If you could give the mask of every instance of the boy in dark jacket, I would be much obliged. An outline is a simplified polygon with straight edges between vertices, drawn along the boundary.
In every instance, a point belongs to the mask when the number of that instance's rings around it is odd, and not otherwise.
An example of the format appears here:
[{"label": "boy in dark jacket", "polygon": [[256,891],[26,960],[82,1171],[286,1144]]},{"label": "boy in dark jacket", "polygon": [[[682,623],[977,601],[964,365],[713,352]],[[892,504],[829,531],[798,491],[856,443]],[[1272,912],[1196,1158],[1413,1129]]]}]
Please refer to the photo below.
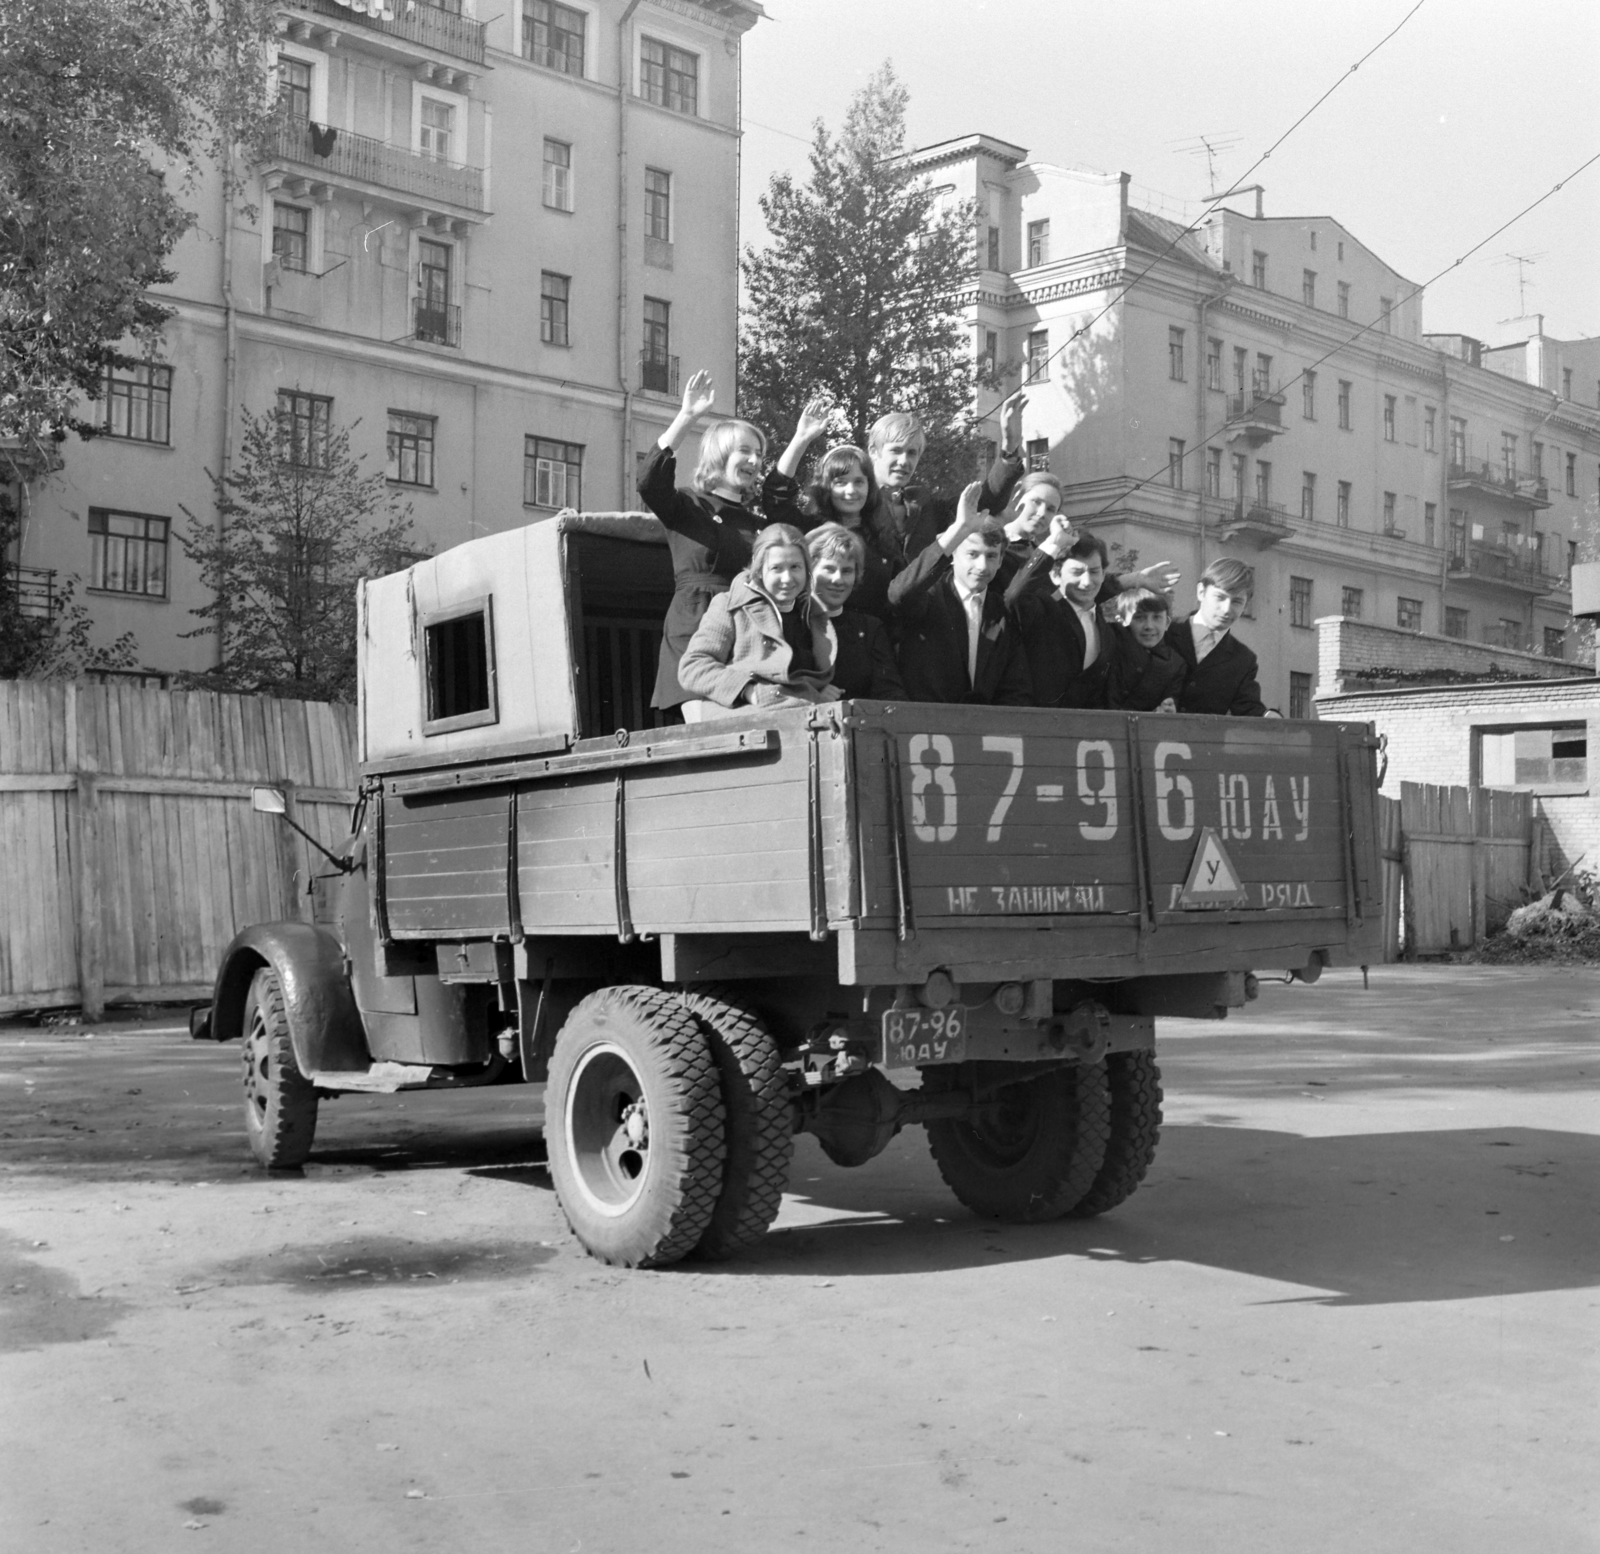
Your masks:
[{"label": "boy in dark jacket", "polygon": [[1275,716],[1261,701],[1256,654],[1231,634],[1231,628],[1250,600],[1251,568],[1232,558],[1219,558],[1206,568],[1197,587],[1197,608],[1190,618],[1171,626],[1166,642],[1184,659],[1189,674],[1179,701],[1180,712],[1256,717]]},{"label": "boy in dark jacket", "polygon": [[1187,666],[1178,652],[1164,641],[1170,625],[1170,604],[1165,596],[1143,587],[1124,592],[1110,607],[1117,615],[1107,680],[1106,704],[1109,708],[1139,711],[1175,712],[1187,675]]}]

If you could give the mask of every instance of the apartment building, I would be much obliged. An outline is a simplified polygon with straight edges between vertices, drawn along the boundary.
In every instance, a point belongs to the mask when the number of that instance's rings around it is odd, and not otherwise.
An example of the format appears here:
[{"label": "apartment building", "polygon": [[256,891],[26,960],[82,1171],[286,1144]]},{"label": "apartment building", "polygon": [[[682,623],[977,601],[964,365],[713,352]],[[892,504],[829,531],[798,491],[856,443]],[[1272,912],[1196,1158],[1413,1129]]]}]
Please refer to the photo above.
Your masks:
[{"label": "apartment building", "polygon": [[709,366],[731,410],[736,352],[737,204],[741,38],[763,13],[754,0],[299,0],[282,7],[275,65],[280,114],[272,149],[230,201],[214,168],[197,193],[200,221],[174,253],[175,280],[161,294],[175,309],[159,361],[113,377],[98,411],[106,436],[64,445],[64,468],[29,484],[20,565],[36,600],[54,577],[78,576],[100,640],[134,631],[144,672],[156,679],[210,662],[211,642],[189,637],[200,583],[176,539],[186,510],[215,522],[211,478],[237,455],[242,413],[279,412],[294,456],[314,459],[328,424],[352,428],[352,446],[411,503],[420,544],[435,550],[575,507],[633,507],[635,462],[675,414],[682,375]]},{"label": "apartment building", "polygon": [[950,197],[976,203],[979,268],[964,298],[976,355],[996,363],[1006,389],[1029,387],[1025,426],[1031,462],[1054,470],[1068,486],[1068,513],[1145,563],[1168,558],[1184,570],[1180,609],[1209,560],[1233,555],[1255,568],[1252,613],[1237,629],[1262,661],[1265,700],[1288,714],[1309,716],[1317,669],[1317,618],[1337,615],[1555,657],[1574,653],[1568,579],[1571,562],[1600,519],[1600,341],[1561,342],[1538,332],[1496,344],[1425,332],[1418,289],[1331,217],[1266,217],[1219,208],[1190,235],[1177,223],[1134,207],[1128,180],[1028,161],[1027,150],[984,135],[918,149],[908,160]]}]

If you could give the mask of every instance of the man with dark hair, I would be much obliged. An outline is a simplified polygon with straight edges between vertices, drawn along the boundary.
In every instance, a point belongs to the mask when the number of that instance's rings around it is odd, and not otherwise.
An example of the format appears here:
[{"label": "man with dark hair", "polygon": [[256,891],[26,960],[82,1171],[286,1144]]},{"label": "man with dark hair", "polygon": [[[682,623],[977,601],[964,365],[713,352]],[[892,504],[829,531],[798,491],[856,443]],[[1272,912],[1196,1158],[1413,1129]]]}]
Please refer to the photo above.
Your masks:
[{"label": "man with dark hair", "polygon": [[999,588],[993,587],[1006,543],[1004,529],[978,509],[984,486],[974,482],[963,491],[955,520],[890,583],[889,600],[896,628],[900,673],[911,700],[1016,705],[1031,705],[1031,684],[1023,646]]},{"label": "man with dark hair", "polygon": [[1231,627],[1247,605],[1252,591],[1252,570],[1244,563],[1231,558],[1218,558],[1205,569],[1197,586],[1197,609],[1187,620],[1173,624],[1166,640],[1188,665],[1188,676],[1178,702],[1179,712],[1255,717],[1279,716],[1267,709],[1261,699],[1256,654],[1231,634]]}]

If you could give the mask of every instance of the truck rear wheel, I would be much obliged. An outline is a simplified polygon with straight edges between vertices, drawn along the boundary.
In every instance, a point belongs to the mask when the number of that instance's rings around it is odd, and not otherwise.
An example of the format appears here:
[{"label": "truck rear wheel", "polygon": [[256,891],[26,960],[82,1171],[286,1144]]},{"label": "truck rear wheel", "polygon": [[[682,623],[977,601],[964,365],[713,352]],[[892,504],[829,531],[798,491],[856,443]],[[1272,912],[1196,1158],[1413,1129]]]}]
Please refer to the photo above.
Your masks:
[{"label": "truck rear wheel", "polygon": [[630,1267],[665,1267],[693,1250],[711,1222],[724,1179],[724,1114],[718,1071],[700,1023],[672,994],[640,986],[617,986],[589,995],[574,1009],[557,1036],[548,1075],[546,1139],[550,1169],[562,1210],[575,1236],[592,1255],[608,1263]]},{"label": "truck rear wheel", "polygon": [[295,1059],[282,990],[276,973],[264,965],[253,976],[243,1011],[243,1087],[246,1130],[251,1150],[258,1162],[271,1170],[301,1166],[310,1153],[317,1123],[318,1099],[315,1088],[303,1077]]},{"label": "truck rear wheel", "polygon": [[721,1261],[758,1242],[777,1215],[788,1179],[793,1149],[793,1115],[778,1045],[760,1018],[723,988],[681,995],[683,1004],[702,1022],[719,1075],[726,1118],[726,1160],[722,1190],[710,1223],[695,1248],[697,1257]]},{"label": "truck rear wheel", "polygon": [[1162,1092],[1159,1068],[1152,1053],[1147,1050],[1112,1054],[1105,1059],[1110,1099],[1110,1138],[1103,1163],[1085,1197],[1069,1211],[1075,1217],[1091,1217],[1118,1206],[1137,1189],[1155,1156],[1162,1119]]},{"label": "truck rear wheel", "polygon": [[931,1152],[943,1180],[961,1203],[980,1216],[1020,1223],[1042,1223],[1065,1215],[1089,1192],[1104,1162],[1109,1134],[1109,1100],[1104,1066],[1096,1065],[1054,1070],[1005,1087],[969,1119],[943,1119],[927,1123]]}]

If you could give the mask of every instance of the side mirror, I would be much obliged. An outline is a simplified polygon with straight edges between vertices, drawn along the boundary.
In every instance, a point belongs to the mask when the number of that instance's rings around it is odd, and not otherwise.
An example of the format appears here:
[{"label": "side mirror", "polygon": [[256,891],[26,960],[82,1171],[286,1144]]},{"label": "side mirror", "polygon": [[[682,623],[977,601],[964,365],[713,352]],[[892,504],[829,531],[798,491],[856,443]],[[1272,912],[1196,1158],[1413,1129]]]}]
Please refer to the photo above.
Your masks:
[{"label": "side mirror", "polygon": [[253,810],[259,813],[283,815],[287,812],[286,797],[281,789],[269,786],[254,786],[251,793]]}]

